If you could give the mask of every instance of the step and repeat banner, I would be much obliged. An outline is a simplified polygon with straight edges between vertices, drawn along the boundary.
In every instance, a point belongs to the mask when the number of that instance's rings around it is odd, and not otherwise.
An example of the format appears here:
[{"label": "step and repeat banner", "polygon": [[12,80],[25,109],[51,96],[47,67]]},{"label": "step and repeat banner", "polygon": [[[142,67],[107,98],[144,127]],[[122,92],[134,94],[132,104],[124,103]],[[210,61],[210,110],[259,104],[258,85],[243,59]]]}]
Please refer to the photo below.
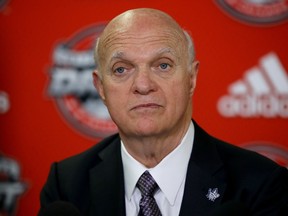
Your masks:
[{"label": "step and repeat banner", "polygon": [[200,69],[194,101],[193,118],[212,135],[241,147],[256,151],[284,166],[288,167],[288,6],[288,0],[218,0],[212,1],[140,0],[52,0],[48,1],[26,0],[0,0],[0,216],[16,216],[36,215],[39,207],[39,193],[46,179],[51,163],[83,151],[117,130],[92,84],[91,73],[95,66],[93,60],[93,49],[95,41],[109,20],[128,9],[143,7],[150,7],[163,10],[173,16],[194,38],[197,58],[200,62]]}]

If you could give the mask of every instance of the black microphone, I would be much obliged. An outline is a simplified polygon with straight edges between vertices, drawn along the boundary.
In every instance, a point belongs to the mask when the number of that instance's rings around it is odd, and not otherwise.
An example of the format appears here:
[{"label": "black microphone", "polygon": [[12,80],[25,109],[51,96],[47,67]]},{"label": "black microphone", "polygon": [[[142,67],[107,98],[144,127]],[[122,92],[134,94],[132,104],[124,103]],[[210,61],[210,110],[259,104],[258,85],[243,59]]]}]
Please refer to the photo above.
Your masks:
[{"label": "black microphone", "polygon": [[249,215],[249,211],[247,207],[242,203],[234,201],[230,201],[228,202],[227,202],[215,209],[211,215],[212,216],[247,216]]},{"label": "black microphone", "polygon": [[38,216],[81,216],[81,215],[78,209],[70,203],[68,202],[61,201],[57,201],[50,204],[39,212]]}]

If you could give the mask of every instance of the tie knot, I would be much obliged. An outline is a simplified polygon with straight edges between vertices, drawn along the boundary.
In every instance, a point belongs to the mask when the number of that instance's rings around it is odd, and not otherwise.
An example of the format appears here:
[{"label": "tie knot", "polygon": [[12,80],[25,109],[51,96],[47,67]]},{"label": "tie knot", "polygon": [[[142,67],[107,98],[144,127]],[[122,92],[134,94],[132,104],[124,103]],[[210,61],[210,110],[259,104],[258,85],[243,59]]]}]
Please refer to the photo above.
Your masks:
[{"label": "tie knot", "polygon": [[159,189],[159,187],[156,182],[148,171],[145,171],[140,177],[136,185],[141,192],[142,195],[145,196],[153,196],[155,192]]}]

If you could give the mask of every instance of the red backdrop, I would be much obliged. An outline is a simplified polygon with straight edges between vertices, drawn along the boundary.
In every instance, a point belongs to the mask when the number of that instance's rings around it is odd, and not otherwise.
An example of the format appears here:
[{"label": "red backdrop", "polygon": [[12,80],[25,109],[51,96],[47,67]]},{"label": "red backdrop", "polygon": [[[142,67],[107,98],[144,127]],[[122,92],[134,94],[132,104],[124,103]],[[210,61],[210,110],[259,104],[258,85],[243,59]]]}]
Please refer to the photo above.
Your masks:
[{"label": "red backdrop", "polygon": [[[156,0],[63,0],[59,1],[12,0],[8,1],[0,1],[0,75],[0,185],[5,186],[0,189],[0,195],[5,194],[4,198],[0,196],[0,203],[8,197],[6,188],[15,187],[15,200],[5,205],[11,205],[19,216],[36,215],[39,207],[39,193],[46,179],[51,163],[82,151],[90,147],[115,129],[109,121],[97,118],[97,112],[104,112],[102,108],[96,111],[96,116],[89,118],[92,114],[83,108],[75,94],[81,92],[80,86],[88,86],[89,80],[85,81],[81,64],[87,72],[92,69],[90,53],[95,38],[93,33],[101,32],[101,26],[118,14],[128,9],[139,7],[152,7],[166,11],[191,33],[195,43],[197,56],[200,62],[200,69],[196,91],[193,101],[193,118],[213,135],[239,146],[257,151],[288,167],[288,144],[287,140],[288,118],[288,44],[287,1],[266,4],[262,3],[254,4],[249,1],[190,1]],[[57,82],[63,78],[62,89],[51,93],[51,86],[58,87]],[[3,204],[1,212],[5,215],[8,207]],[[69,75],[69,79],[60,76]],[[69,84],[65,90],[65,81]],[[80,95],[87,101],[87,96]],[[91,93],[87,87],[85,91]],[[99,129],[93,134],[95,128]]]}]

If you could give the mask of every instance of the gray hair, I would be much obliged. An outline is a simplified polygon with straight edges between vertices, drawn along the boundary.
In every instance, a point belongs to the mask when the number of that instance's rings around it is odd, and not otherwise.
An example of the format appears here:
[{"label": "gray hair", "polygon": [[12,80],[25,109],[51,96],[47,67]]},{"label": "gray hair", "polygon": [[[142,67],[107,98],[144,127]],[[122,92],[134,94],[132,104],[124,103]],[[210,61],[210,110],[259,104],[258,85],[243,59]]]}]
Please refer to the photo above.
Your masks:
[{"label": "gray hair", "polygon": [[183,29],[183,32],[186,38],[187,42],[188,59],[188,66],[190,72],[192,68],[192,64],[195,59],[195,49],[192,37],[191,36],[187,31]]}]

